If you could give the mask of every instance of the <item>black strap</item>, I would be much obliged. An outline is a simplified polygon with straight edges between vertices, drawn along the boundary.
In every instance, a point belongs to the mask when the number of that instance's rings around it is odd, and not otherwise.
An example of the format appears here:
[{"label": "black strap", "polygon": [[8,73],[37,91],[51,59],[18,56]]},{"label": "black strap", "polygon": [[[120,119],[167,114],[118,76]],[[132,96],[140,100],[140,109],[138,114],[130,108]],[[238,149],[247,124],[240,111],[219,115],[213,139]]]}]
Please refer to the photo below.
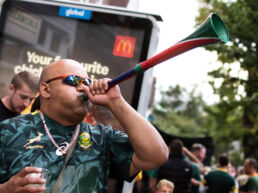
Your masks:
[{"label": "black strap", "polygon": [[63,175],[66,165],[76,145],[76,140],[72,145],[70,149],[68,151],[66,155],[64,165],[59,175],[54,187],[52,191],[52,193],[59,193],[61,188]]}]

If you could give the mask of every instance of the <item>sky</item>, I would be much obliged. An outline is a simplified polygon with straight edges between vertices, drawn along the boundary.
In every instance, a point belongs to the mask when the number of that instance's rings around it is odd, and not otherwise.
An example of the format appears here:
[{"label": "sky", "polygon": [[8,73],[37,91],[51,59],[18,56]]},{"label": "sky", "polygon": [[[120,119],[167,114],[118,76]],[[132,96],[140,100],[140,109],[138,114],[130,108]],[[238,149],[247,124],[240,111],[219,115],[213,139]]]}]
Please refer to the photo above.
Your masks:
[{"label": "sky", "polygon": [[[202,46],[194,49],[177,56],[154,67],[153,73],[157,80],[156,88],[157,88],[155,99],[157,100],[160,97],[159,92],[160,89],[167,89],[169,85],[174,86],[178,84],[189,91],[193,89],[194,85],[197,85],[197,91],[201,93],[205,101],[209,104],[215,103],[218,99],[213,93],[211,87],[208,83],[209,78],[207,72],[217,68],[219,64],[217,61],[217,54],[214,52],[208,52]],[[159,43],[157,49],[156,54],[172,46],[179,41],[183,39],[195,31],[195,18],[198,14],[199,3],[195,0],[139,0],[139,11],[156,14],[162,16],[163,22],[158,23],[160,30]]]}]

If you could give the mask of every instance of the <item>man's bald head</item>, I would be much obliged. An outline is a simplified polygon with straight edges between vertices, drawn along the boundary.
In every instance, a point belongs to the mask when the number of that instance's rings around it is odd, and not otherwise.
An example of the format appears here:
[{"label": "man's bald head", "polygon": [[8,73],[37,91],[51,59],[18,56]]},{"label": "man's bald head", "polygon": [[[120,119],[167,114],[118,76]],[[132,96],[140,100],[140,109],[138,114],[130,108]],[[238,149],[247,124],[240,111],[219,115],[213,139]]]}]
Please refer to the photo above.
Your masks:
[{"label": "man's bald head", "polygon": [[82,66],[81,64],[74,60],[70,59],[63,59],[54,62],[45,67],[43,71],[42,72],[40,79],[40,82],[46,82],[46,81],[58,76],[65,75],[70,75],[74,74],[69,72],[72,72],[72,69],[77,68],[81,68],[81,71],[84,72],[85,72],[85,70]]},{"label": "man's bald head", "polygon": [[85,70],[81,64],[76,61],[69,59],[63,59],[52,63],[45,67],[41,75],[40,80],[40,110],[46,114],[54,120],[64,125],[70,125],[79,123],[84,117],[87,112],[87,104],[83,101],[82,96],[84,93],[84,86],[86,85],[81,84],[77,86],[66,84],[62,81],[63,77],[70,75],[74,75],[83,78],[89,78]]}]

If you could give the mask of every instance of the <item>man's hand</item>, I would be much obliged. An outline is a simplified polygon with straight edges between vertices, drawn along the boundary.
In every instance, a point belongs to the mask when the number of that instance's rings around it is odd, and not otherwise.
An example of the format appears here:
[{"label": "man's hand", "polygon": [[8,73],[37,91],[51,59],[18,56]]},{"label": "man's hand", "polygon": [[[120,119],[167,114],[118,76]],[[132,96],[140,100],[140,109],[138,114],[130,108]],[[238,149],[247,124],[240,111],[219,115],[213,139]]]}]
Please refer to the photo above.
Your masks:
[{"label": "man's hand", "polygon": [[29,186],[29,184],[38,184],[42,185],[46,183],[46,180],[39,177],[33,177],[27,174],[36,173],[41,173],[42,171],[42,169],[41,168],[33,167],[24,167],[20,172],[13,176],[6,182],[4,184],[0,184],[0,192],[3,193],[36,193],[43,192],[47,189],[43,186]]},{"label": "man's hand", "polygon": [[84,88],[87,95],[90,100],[93,104],[97,104],[106,106],[110,106],[116,99],[121,99],[122,97],[119,87],[116,85],[113,87],[109,89],[108,90],[108,85],[107,83],[112,79],[105,78],[103,79],[102,79],[95,81],[87,87]]}]

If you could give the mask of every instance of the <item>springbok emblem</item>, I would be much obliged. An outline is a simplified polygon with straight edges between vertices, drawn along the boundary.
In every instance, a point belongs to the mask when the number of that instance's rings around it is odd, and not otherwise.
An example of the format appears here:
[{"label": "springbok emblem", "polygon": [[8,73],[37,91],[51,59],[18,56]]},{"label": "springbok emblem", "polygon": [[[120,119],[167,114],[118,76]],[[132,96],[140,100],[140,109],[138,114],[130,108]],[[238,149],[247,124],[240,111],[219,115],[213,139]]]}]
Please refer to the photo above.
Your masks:
[{"label": "springbok emblem", "polygon": [[28,142],[22,147],[25,147],[37,141],[40,141],[41,140],[41,136],[43,136],[43,134],[39,132],[38,131],[38,136],[27,140]]}]

